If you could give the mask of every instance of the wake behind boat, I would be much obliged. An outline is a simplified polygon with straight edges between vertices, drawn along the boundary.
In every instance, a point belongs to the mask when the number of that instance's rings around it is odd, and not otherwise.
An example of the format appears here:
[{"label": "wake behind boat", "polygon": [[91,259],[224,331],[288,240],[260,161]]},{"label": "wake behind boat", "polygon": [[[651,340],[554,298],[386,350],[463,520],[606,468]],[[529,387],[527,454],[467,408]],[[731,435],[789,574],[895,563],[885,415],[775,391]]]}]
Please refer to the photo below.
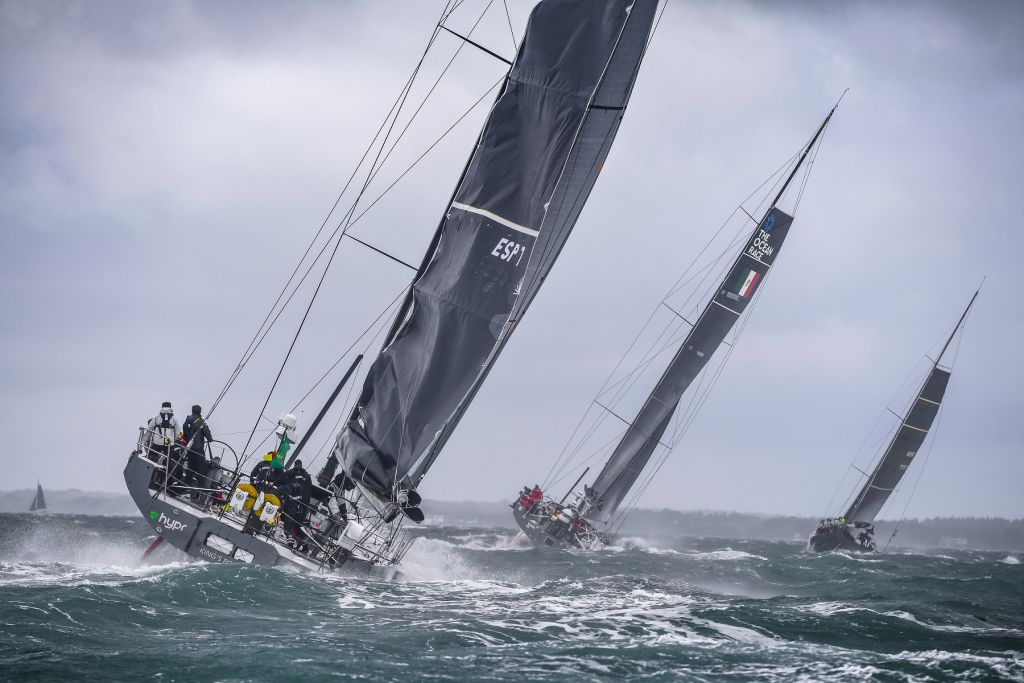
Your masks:
[{"label": "wake behind boat", "polygon": [[939,412],[951,374],[951,366],[943,367],[942,362],[956,336],[961,332],[968,314],[978,295],[976,291],[932,365],[925,379],[908,407],[900,417],[900,423],[874,468],[863,485],[856,494],[843,516],[822,519],[809,539],[808,545],[811,550],[822,552],[841,550],[860,552],[875,552],[877,548],[874,525],[875,519],[897,487],[919,452]]},{"label": "wake behind boat", "polygon": [[[545,494],[539,485],[524,489],[512,504],[513,514],[523,533],[534,545],[599,549],[608,543],[647,484],[642,485],[628,505],[624,503],[657,450],[663,448],[658,466],[648,473],[647,483],[676,444],[664,441],[680,402],[742,316],[774,264],[794,218],[777,207],[809,156],[814,152],[838,105],[838,101],[797,156],[782,184],[759,221],[743,210],[755,226],[693,324],[664,299],[660,304],[672,312],[675,329],[691,328],[677,337],[662,331],[648,355],[639,363],[635,372],[615,384],[623,386],[635,384],[639,372],[664,351],[675,347],[675,353],[633,420],[628,420],[598,398],[591,404],[603,410],[600,420],[609,414],[626,426],[614,440],[615,447],[593,483],[579,492],[575,490],[589,472],[588,466],[559,501]],[[587,462],[583,456],[574,460],[571,451],[568,458],[552,467],[554,474],[577,471]],[[583,442],[592,437],[598,425],[587,428]]]},{"label": "wake behind boat", "polygon": [[[247,562],[271,566],[284,563],[317,570],[350,569],[393,572],[411,543],[404,521],[423,522],[418,487],[437,458],[535,297],[571,233],[611,148],[651,35],[658,0],[544,0],[535,6],[519,49],[421,263],[392,317],[381,350],[365,372],[362,388],[315,483],[295,459],[359,363],[358,357],[286,462],[283,457],[296,437],[296,418],[287,413],[277,422],[276,447],[268,453],[268,467],[249,469],[258,451],[249,449],[256,427],[236,459],[233,447],[218,443],[234,462],[212,468],[211,435],[160,436],[169,420],[153,421],[144,429],[124,473],[131,496],[160,538],[195,557],[220,562]],[[352,224],[361,192],[336,229],[335,252]],[[448,34],[463,38],[443,24],[462,3],[449,3],[429,42]],[[392,127],[382,126],[389,133],[373,143],[389,153],[398,140],[387,139]],[[218,400],[223,397],[251,355],[248,349]],[[257,422],[271,401],[272,387]]]}]

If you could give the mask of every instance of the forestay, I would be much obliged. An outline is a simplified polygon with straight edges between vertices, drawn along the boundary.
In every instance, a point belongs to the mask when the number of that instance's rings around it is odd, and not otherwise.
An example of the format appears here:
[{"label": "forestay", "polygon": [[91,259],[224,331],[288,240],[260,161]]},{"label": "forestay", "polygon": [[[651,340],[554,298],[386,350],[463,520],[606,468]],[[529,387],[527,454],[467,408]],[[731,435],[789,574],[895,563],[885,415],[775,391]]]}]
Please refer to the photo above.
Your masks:
[{"label": "forestay", "polygon": [[724,340],[746,308],[774,262],[791,226],[793,217],[774,207],[769,210],[720,285],[717,293],[708,304],[667,367],[654,389],[620,441],[592,487],[587,489],[588,516],[591,520],[606,522],[611,518],[641,473],[660,442],[681,398]]},{"label": "forestay", "polygon": [[544,0],[533,10],[519,53],[486,123],[464,173],[382,351],[368,371],[356,408],[336,441],[332,456],[342,463],[347,475],[378,495],[391,498],[396,486],[414,487],[436,457],[537,292],[568,237],[593,186],[617,130],[649,37],[658,0]]}]

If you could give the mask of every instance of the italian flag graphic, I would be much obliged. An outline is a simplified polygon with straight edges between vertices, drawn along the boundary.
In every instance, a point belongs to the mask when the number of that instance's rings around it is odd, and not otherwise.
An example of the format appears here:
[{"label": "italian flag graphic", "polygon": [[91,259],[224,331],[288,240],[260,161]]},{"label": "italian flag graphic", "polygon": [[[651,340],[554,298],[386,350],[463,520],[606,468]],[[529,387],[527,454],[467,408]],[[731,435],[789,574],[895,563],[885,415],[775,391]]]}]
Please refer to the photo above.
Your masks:
[{"label": "italian flag graphic", "polygon": [[760,278],[760,273],[752,269],[748,269],[748,271],[737,280],[737,284],[734,292],[742,298],[748,298],[753,291],[756,284]]}]

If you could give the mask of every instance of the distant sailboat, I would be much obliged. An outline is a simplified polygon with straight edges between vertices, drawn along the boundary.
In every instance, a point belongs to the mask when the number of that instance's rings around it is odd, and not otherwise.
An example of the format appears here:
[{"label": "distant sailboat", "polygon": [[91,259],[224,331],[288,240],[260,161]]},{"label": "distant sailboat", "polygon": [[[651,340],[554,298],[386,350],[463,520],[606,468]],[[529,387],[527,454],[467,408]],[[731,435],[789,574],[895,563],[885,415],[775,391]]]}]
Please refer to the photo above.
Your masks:
[{"label": "distant sailboat", "polygon": [[40,483],[37,482],[37,487],[35,495],[30,505],[29,512],[44,511],[47,509],[44,493]]},{"label": "distant sailboat", "polygon": [[874,524],[875,518],[894,491],[920,450],[939,411],[952,371],[940,365],[954,338],[961,329],[970,309],[978,295],[976,291],[933,364],[926,378],[911,404],[901,417],[901,422],[884,453],[844,514],[840,517],[822,520],[809,540],[810,549],[822,552],[842,549],[855,551],[872,552],[877,549],[874,537]]},{"label": "distant sailboat", "polygon": [[539,487],[524,490],[512,505],[514,516],[524,535],[537,546],[558,546],[596,549],[606,545],[625,508],[624,503],[658,448],[666,445],[663,438],[682,399],[737,323],[773,265],[794,219],[777,206],[816,146],[836,109],[838,102],[825,118],[801,152],[782,186],[735,256],[731,266],[687,334],[676,347],[676,352],[633,420],[629,421],[615,414],[627,426],[592,485],[585,485],[576,503],[565,503],[586,475],[589,467],[558,501],[544,495]]}]

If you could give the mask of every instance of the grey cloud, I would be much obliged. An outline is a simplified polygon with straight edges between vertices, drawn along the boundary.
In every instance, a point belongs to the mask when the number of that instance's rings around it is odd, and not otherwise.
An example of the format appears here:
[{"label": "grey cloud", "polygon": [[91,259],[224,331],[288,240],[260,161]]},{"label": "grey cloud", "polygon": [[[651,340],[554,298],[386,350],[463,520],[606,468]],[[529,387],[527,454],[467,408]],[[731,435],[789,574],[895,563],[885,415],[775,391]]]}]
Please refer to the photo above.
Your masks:
[{"label": "grey cloud", "polygon": [[[1018,300],[1017,197],[1022,178],[1024,101],[1024,8],[1018,3],[692,3],[670,3],[647,58],[619,138],[577,230],[549,281],[428,480],[425,495],[445,499],[495,499],[542,477],[589,401],[662,293],[737,204],[804,141],[844,87],[852,88],[829,130],[785,251],[716,390],[642,502],[648,505],[820,514],[875,419],[918,360],[934,347],[982,276],[990,276],[965,335],[934,451],[908,514],[1024,514],[1017,486],[1024,474],[1018,430],[1024,321]],[[167,397],[180,407],[213,399],[417,58],[441,7],[433,4],[204,3],[102,4],[7,2],[0,5],[0,214],[5,250],[0,410],[7,432],[26,436],[23,467],[9,468],[9,485],[116,489],[135,428]],[[270,410],[289,407],[408,280],[407,271],[368,252],[344,248]],[[418,261],[483,118],[478,109],[363,222],[358,234],[411,261]],[[445,86],[446,107],[427,108],[392,170],[394,174],[502,74],[499,62],[467,50]],[[282,332],[252,364],[212,423],[222,434],[249,429],[288,340]],[[481,23],[480,40],[512,53],[503,11]],[[749,429],[722,430],[739,405],[752,412]],[[452,21],[466,28],[480,9],[466,5]],[[520,37],[529,4],[510,3]],[[433,73],[454,45],[440,42]]]}]

